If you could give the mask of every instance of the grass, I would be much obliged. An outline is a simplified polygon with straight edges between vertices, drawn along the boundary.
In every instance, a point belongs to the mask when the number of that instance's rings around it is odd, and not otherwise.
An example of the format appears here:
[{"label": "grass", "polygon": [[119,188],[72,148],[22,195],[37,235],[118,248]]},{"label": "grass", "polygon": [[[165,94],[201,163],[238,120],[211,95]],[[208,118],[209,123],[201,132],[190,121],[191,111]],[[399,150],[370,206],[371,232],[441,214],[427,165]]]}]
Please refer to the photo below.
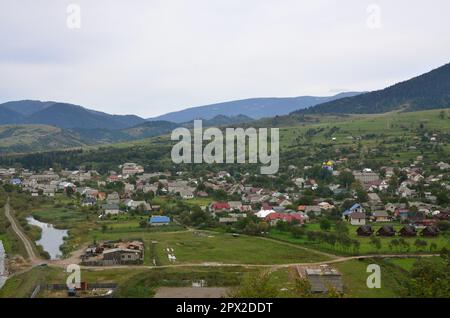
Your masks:
[{"label": "grass", "polygon": [[151,264],[150,256],[151,254],[150,247],[152,241],[157,241],[156,250],[157,256],[161,265],[166,265],[170,264],[168,257],[167,248],[173,249],[178,263],[220,263],[243,264],[272,264],[295,263],[323,261],[326,258],[322,255],[291,247],[284,244],[272,241],[263,240],[259,238],[247,236],[234,237],[230,234],[211,232],[199,232],[202,234],[196,234],[186,231],[173,233],[169,232],[120,233],[110,232],[102,233],[97,231],[92,233],[92,238],[98,241],[123,239],[123,240],[140,238],[144,240],[146,248],[145,259],[145,264]]},{"label": "grass", "polygon": [[63,279],[63,273],[61,269],[37,267],[27,272],[9,278],[3,287],[0,291],[0,298],[29,298],[35,287],[39,284],[45,283],[52,280],[55,277],[61,277],[60,281],[64,280]]},{"label": "grass", "polygon": [[213,198],[208,197],[202,198],[198,197],[196,198],[185,200],[186,203],[190,205],[207,206],[208,206],[214,201]]},{"label": "grass", "polygon": [[[417,258],[405,258],[403,259],[387,259],[386,261],[404,270],[410,272],[414,265],[418,260]],[[427,258],[427,260],[437,263],[443,262],[442,258],[438,257],[430,257],[432,258]]]},{"label": "grass", "polygon": [[[421,139],[426,131],[432,131],[441,134],[448,133],[450,129],[449,119],[439,119],[440,110],[431,110],[418,112],[402,113],[388,113],[384,114],[351,116],[339,118],[331,116],[324,116],[316,123],[295,123],[285,127],[281,126],[280,133],[281,155],[285,151],[289,153],[301,150],[301,156],[307,155],[311,148],[324,149],[330,146],[332,149],[353,148],[356,152],[356,148],[359,143],[364,147],[371,149],[376,148],[381,145],[386,149],[381,153],[373,153],[366,160],[397,160],[406,162],[421,154],[424,146],[430,146],[430,142],[421,142]],[[439,160],[441,156],[450,156],[448,141],[443,140],[443,154],[431,151],[425,153],[428,158],[434,160]],[[314,129],[314,133],[307,136],[307,132]],[[409,146],[416,146],[417,150],[409,149]],[[337,138],[333,142],[332,138]]]},{"label": "grass", "polygon": [[[8,226],[3,233],[0,233],[0,240],[2,241],[6,254],[11,255],[20,255],[26,257],[27,255],[25,247],[21,241],[16,235],[10,226]],[[4,213],[4,208],[3,205],[0,209],[0,221],[5,224],[9,224]]]},{"label": "grass", "polygon": [[[380,260],[362,261],[351,260],[343,263],[334,264],[333,266],[339,270],[343,276],[344,288],[345,297],[368,298],[392,298],[401,297],[401,287],[400,283],[404,274],[399,269],[394,266],[391,266],[385,262]],[[371,273],[367,273],[367,266],[370,264],[376,264],[380,265],[381,271],[381,289],[371,289],[367,287],[367,279]]]}]

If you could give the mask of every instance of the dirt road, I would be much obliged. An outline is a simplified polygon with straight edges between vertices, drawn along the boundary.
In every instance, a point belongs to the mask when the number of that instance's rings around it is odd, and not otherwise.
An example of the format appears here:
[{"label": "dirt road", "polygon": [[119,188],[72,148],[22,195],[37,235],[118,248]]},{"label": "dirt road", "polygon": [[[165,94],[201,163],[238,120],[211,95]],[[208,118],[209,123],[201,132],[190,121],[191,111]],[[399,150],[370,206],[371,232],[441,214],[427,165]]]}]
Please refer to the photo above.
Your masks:
[{"label": "dirt road", "polygon": [[23,232],[14,216],[12,215],[11,211],[9,197],[5,206],[5,215],[8,220],[9,221],[14,232],[19,238],[23,243],[24,245],[29,258],[32,264],[36,264],[41,262],[41,260],[36,254],[34,250],[33,245],[34,245],[27,236]]}]

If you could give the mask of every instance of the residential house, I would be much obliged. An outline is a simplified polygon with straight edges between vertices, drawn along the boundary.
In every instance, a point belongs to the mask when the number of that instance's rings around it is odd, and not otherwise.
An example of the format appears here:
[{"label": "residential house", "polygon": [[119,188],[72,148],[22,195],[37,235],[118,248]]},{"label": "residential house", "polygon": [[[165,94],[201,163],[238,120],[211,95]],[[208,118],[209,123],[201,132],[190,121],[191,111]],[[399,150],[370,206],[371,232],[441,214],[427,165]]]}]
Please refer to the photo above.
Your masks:
[{"label": "residential house", "polygon": [[120,209],[118,204],[112,204],[108,203],[108,204],[103,205],[104,214],[107,215],[118,215],[120,213]]},{"label": "residential house", "polygon": [[20,186],[22,184],[22,180],[17,178],[14,178],[10,180],[10,184],[16,186]]},{"label": "residential house", "polygon": [[318,205],[321,209],[326,211],[328,210],[332,210],[334,207],[334,205],[333,205],[328,202],[324,201],[325,202],[320,202]]},{"label": "residential house", "polygon": [[134,175],[144,173],[144,168],[141,166],[134,163],[126,163],[122,165],[122,174],[125,176],[130,175]]},{"label": "residential house", "polygon": [[231,211],[231,207],[230,207],[229,203],[225,202],[215,202],[211,204],[210,209],[214,214],[216,213],[225,212],[229,212]]},{"label": "residential house", "polygon": [[258,212],[254,214],[259,218],[264,219],[269,215],[273,213],[277,213],[275,211],[271,210],[261,210]]},{"label": "residential house", "polygon": [[373,204],[378,204],[382,201],[381,200],[378,194],[376,193],[368,193],[368,198],[370,203]]},{"label": "residential house", "polygon": [[145,184],[143,187],[142,191],[145,193],[153,192],[155,194],[157,193],[158,187],[158,183],[153,183],[155,184]]},{"label": "residential house", "polygon": [[228,204],[230,208],[230,210],[235,211],[233,210],[237,210],[242,211],[242,206],[243,208],[242,202],[238,201],[229,201]]},{"label": "residential house", "polygon": [[151,216],[149,219],[149,224],[152,226],[160,226],[169,225],[171,220],[170,219],[169,217],[165,216]]},{"label": "residential house", "polygon": [[372,213],[373,219],[376,222],[389,222],[390,220],[389,214],[385,211],[375,211]]},{"label": "residential house", "polygon": [[108,194],[107,199],[108,200],[106,200],[108,204],[114,204],[118,205],[120,202],[120,198],[118,193],[116,192],[112,192],[114,193]]},{"label": "residential house", "polygon": [[351,207],[343,212],[343,218],[349,218],[351,214],[356,213],[364,213],[364,215],[366,211],[365,210],[360,204],[356,203]]},{"label": "residential house", "polygon": [[306,206],[305,211],[308,214],[314,214],[316,216],[320,216],[322,214],[322,210],[320,206],[318,205],[312,205],[310,206]]},{"label": "residential house", "polygon": [[136,210],[142,207],[146,212],[151,211],[152,209],[150,205],[150,204],[145,201],[139,201],[129,200],[126,204],[127,208],[132,210]]},{"label": "residential house", "polygon": [[97,202],[97,200],[95,198],[91,197],[85,197],[87,198],[83,198],[81,202],[81,205],[85,207],[88,206],[92,206],[96,204]]},{"label": "residential house", "polygon": [[350,215],[350,223],[353,225],[364,225],[366,224],[366,220],[367,218],[365,213],[355,212]]},{"label": "residential house", "polygon": [[408,220],[410,216],[410,212],[409,209],[405,209],[397,208],[394,213],[396,217],[402,221]]},{"label": "residential house", "polygon": [[450,164],[443,162],[439,162],[437,165],[437,167],[441,170],[450,170]]},{"label": "residential house", "polygon": [[274,226],[279,222],[281,221],[289,223],[297,222],[299,224],[304,224],[302,215],[295,213],[288,214],[282,213],[278,213],[274,212],[276,213],[271,213],[266,216],[265,219],[268,222],[273,226]]},{"label": "residential house", "polygon": [[135,185],[130,183],[126,183],[124,186],[124,192],[127,193],[131,193],[135,191]]},{"label": "residential house", "polygon": [[356,180],[357,180],[364,184],[365,183],[367,183],[377,181],[379,180],[379,176],[377,173],[369,171],[365,171],[361,172],[357,171],[353,171],[353,174]]},{"label": "residential house", "polygon": [[238,220],[238,218],[234,217],[222,217],[220,218],[219,219],[219,223],[224,224],[232,224],[237,222]]},{"label": "residential house", "polygon": [[185,187],[187,188],[181,189],[178,192],[182,199],[189,200],[189,199],[193,199],[194,197],[195,188],[189,187]]}]

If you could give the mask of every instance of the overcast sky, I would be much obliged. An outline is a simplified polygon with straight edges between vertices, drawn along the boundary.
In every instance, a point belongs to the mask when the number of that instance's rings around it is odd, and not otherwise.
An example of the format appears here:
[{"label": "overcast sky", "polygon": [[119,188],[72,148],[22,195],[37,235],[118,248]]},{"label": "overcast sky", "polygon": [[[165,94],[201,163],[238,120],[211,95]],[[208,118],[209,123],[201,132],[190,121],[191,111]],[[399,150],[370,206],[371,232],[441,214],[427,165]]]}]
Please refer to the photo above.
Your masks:
[{"label": "overcast sky", "polygon": [[[420,74],[450,62],[450,0],[388,0],[384,1],[342,0],[135,0],[128,1],[116,0],[0,0],[0,102],[23,99],[51,100],[68,102],[111,113],[122,114],[133,113],[145,117],[149,117],[188,107],[251,97],[278,97],[308,95],[331,95],[343,91],[362,91],[378,89]],[[67,6],[72,3],[78,4],[81,9],[81,28],[68,28]],[[377,10],[367,8],[372,4],[379,5],[381,24],[377,24]]]}]

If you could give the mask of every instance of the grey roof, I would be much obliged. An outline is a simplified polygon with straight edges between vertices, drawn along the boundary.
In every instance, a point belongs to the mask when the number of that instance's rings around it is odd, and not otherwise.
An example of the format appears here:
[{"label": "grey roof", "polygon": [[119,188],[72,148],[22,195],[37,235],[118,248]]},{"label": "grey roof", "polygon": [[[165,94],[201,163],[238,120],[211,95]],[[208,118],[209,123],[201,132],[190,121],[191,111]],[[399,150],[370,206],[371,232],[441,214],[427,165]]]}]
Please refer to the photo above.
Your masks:
[{"label": "grey roof", "polygon": [[310,284],[311,284],[311,288],[312,292],[317,293],[323,293],[328,292],[329,288],[332,287],[336,289],[337,291],[343,293],[344,287],[341,275],[337,273],[323,274],[318,274],[307,271],[307,278]]},{"label": "grey roof", "polygon": [[105,204],[104,206],[103,204],[103,209],[108,210],[119,210],[119,205],[115,204]]},{"label": "grey roof", "polygon": [[389,216],[387,212],[385,211],[375,211],[374,213],[373,211],[373,216],[376,217],[387,217]]},{"label": "grey roof", "polygon": [[355,212],[353,213],[349,216],[353,219],[366,219],[366,215],[365,213]]}]

